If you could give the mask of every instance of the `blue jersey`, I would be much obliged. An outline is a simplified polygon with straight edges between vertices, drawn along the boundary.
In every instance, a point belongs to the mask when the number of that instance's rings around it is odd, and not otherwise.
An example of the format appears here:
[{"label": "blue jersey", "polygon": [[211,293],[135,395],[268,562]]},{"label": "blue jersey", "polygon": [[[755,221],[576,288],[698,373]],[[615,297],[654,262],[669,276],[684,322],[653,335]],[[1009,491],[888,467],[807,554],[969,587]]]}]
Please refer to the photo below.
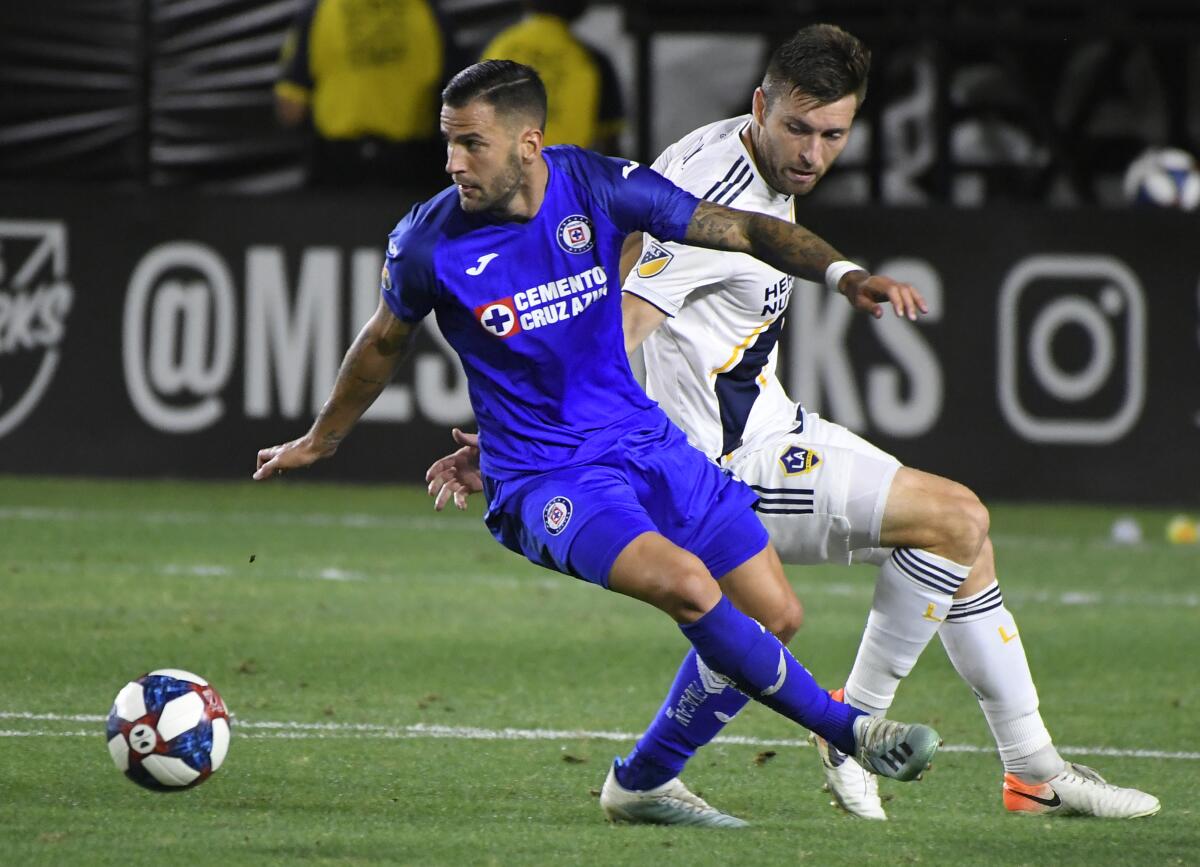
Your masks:
[{"label": "blue jersey", "polygon": [[624,351],[618,252],[627,233],[641,230],[663,240],[682,241],[699,200],[651,170],[628,161],[607,158],[571,145],[543,149],[549,173],[544,202],[529,222],[498,222],[486,215],[462,211],[454,187],[413,208],[390,235],[383,281],[383,296],[393,313],[404,322],[418,322],[433,310],[442,332],[462,360],[480,433],[482,471],[490,479],[507,480],[589,461],[593,451],[610,446],[625,430],[658,426],[665,417],[634,379]]}]

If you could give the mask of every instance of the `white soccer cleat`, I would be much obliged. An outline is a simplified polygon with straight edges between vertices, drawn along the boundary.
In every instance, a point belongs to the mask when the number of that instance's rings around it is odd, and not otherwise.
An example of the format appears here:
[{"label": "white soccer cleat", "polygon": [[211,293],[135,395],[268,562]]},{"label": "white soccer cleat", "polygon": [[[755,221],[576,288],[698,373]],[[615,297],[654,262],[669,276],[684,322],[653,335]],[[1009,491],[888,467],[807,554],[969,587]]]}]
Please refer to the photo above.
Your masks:
[{"label": "white soccer cleat", "polygon": [[729,828],[741,828],[749,826],[747,822],[717,810],[689,790],[677,777],[655,788],[643,791],[626,790],[615,777],[615,764],[610,769],[600,794],[600,804],[609,821],[647,824],[682,825]]},{"label": "white soccer cleat", "polygon": [[1156,797],[1136,789],[1119,787],[1109,784],[1092,768],[1075,763],[1067,763],[1059,774],[1044,783],[1038,784],[1024,783],[1012,774],[1005,774],[1003,786],[1003,802],[1009,812],[1028,815],[1089,816],[1104,818],[1134,818],[1150,816],[1159,812],[1161,805]]},{"label": "white soccer cleat", "polygon": [[879,794],[877,777],[866,770],[853,759],[819,736],[812,734],[809,739],[815,746],[821,761],[826,781],[825,789],[834,797],[833,805],[840,807],[853,816],[865,819],[883,821],[887,819]]},{"label": "white soccer cleat", "polygon": [[906,724],[890,720],[880,716],[868,716],[864,715],[854,720],[854,732],[857,743],[856,758],[862,767],[876,774],[902,781],[909,781],[920,778],[923,771],[927,769],[942,739],[933,728],[920,724]]}]

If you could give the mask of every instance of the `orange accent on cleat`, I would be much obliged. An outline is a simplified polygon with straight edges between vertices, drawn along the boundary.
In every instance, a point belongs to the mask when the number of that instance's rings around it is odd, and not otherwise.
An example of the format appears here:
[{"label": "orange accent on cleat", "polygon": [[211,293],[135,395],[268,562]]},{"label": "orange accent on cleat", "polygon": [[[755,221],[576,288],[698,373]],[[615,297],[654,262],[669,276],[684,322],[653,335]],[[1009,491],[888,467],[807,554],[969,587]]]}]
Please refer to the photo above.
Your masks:
[{"label": "orange accent on cleat", "polygon": [[1012,774],[1005,774],[1003,785],[1003,799],[1006,809],[1011,812],[1033,814],[1038,815],[1055,812],[1063,805],[1060,797],[1049,783],[1033,784],[1024,783]]}]

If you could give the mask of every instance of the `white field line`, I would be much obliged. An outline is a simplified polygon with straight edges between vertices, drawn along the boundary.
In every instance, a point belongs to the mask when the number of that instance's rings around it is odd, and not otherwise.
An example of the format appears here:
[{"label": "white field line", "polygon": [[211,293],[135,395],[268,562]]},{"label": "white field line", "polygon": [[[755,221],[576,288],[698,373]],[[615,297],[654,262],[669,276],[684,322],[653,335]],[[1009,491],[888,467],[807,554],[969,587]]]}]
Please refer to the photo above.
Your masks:
[{"label": "white field line", "polygon": [[[1111,593],[1082,590],[1063,590],[1056,592],[1024,590],[1005,591],[1005,598],[1018,612],[1023,605],[1057,605],[1065,607],[1176,608],[1200,608],[1200,593],[1141,593],[1125,592]],[[256,566],[250,568],[269,573],[272,578],[342,582],[409,582],[425,580],[425,576],[402,573],[371,573],[331,567],[313,568],[276,573],[268,566]],[[508,589],[531,587],[552,591],[567,586],[568,579],[561,577],[541,577],[545,574],[540,569],[530,576],[492,575],[476,573],[438,572],[431,578],[441,584],[449,582],[477,584]],[[793,578],[791,582],[801,596],[826,596],[869,599],[873,592],[873,574],[866,566],[858,568],[859,581],[811,581]],[[215,563],[169,563],[144,567],[140,572],[173,577],[220,578],[245,579],[249,573],[240,560],[238,567]],[[76,561],[39,561],[36,568],[44,572],[75,573],[80,568]]]},{"label": "white field line", "polygon": [[[477,727],[418,724],[402,726],[362,723],[308,723],[284,721],[246,721],[234,719],[234,727],[242,737],[265,739],[435,739],[513,741],[560,741],[595,740],[631,742],[637,739],[638,733],[587,730],[527,729],[510,728],[494,729]],[[1179,760],[1200,760],[1200,752],[1150,750],[1087,746],[1061,746],[1060,750],[1070,755],[1084,755]],[[0,719],[33,722],[72,722],[103,723],[106,716],[17,712],[0,712]],[[719,736],[714,743],[763,747],[808,748],[807,739],[760,738],[736,736]],[[59,730],[39,729],[0,729],[0,737],[100,737],[101,730]],[[945,744],[940,749],[946,752],[976,754],[993,754],[996,748],[963,744]]]}]

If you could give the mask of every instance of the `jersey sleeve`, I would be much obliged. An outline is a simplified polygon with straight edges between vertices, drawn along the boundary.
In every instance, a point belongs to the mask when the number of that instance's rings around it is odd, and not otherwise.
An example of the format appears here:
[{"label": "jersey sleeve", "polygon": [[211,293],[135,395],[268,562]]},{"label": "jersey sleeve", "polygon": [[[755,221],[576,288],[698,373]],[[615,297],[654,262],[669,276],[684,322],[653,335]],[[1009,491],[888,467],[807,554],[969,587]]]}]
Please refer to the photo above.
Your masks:
[{"label": "jersey sleeve", "polygon": [[686,234],[689,222],[700,200],[651,169],[631,160],[607,157],[574,146],[561,146],[553,149],[565,157],[565,165],[578,181],[587,187],[617,228],[626,233],[643,231],[667,240],[682,241]]},{"label": "jersey sleeve", "polygon": [[[672,317],[676,314],[693,291],[727,280],[731,274],[730,265],[734,258],[728,253],[691,246],[645,234],[638,262],[627,276],[622,289],[641,298]],[[681,155],[691,150],[677,142],[665,150],[654,163],[653,169],[676,182],[683,188],[702,189],[708,181],[695,171],[680,171]]]},{"label": "jersey sleeve", "polygon": [[382,296],[396,317],[404,322],[415,323],[424,319],[432,309],[438,298],[437,282],[432,263],[432,242],[422,230],[421,206],[417,204],[390,234],[381,279]]},{"label": "jersey sleeve", "polygon": [[645,233],[640,258],[627,276],[622,289],[641,298],[672,317],[676,314],[693,291],[724,281],[728,276],[729,254],[662,240]]}]

